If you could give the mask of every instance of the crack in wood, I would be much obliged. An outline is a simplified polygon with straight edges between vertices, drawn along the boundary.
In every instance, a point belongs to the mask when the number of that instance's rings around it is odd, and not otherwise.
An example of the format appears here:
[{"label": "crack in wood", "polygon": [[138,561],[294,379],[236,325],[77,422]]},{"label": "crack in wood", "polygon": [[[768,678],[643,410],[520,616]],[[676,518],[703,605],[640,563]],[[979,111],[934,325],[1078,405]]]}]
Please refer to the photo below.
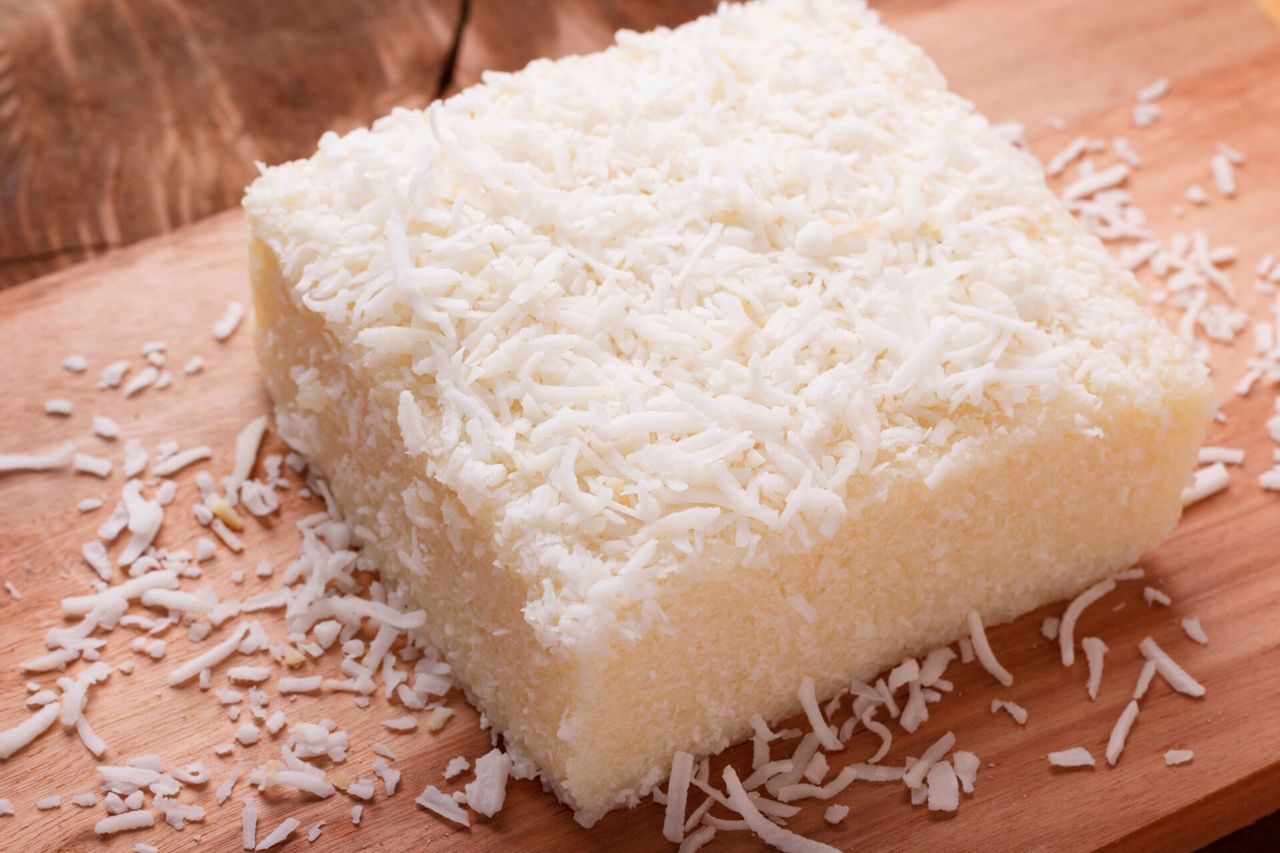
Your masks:
[{"label": "crack in wood", "polygon": [[470,18],[471,0],[460,0],[458,20],[454,30],[451,45],[444,58],[441,69],[440,82],[434,97],[437,100],[443,98],[445,93],[452,87],[456,73],[456,65],[460,47]]}]

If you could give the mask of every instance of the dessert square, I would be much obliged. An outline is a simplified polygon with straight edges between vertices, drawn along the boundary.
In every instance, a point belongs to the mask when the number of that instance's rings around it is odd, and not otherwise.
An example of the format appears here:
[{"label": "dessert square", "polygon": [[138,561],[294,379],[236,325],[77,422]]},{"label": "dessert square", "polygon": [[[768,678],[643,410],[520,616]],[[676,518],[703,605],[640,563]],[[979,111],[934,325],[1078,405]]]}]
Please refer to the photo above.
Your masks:
[{"label": "dessert square", "polygon": [[246,193],[259,354],[281,433],[321,471],[396,596],[428,612],[426,631],[524,772],[536,771],[587,825],[662,781],[674,752],[712,753],[747,735],[752,713],[774,721],[796,712],[799,680],[812,676],[820,697],[962,635],[969,610],[997,623],[1081,590],[1156,545],[1176,523],[1212,401],[1206,370],[1149,310],[1137,283],[1047,190],[1038,164],[1003,140],[918,49],[857,2],[772,0],[730,7],[674,30],[620,34],[613,48],[498,75],[424,111],[397,110],[368,129],[323,137],[313,158],[267,169]]}]

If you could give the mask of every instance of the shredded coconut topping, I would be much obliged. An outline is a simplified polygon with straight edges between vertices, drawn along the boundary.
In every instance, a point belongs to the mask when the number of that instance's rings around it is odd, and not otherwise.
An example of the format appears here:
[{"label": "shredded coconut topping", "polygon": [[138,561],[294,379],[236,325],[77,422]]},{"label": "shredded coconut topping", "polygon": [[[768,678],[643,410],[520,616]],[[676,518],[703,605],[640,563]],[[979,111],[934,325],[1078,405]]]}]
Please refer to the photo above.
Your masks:
[{"label": "shredded coconut topping", "polygon": [[[1117,272],[1115,286],[1097,294],[1098,269],[1116,269],[1103,247],[1074,223],[1045,186],[1036,167],[953,94],[919,49],[879,26],[859,3],[726,5],[718,15],[663,34],[622,33],[611,50],[497,75],[424,112],[398,110],[369,129],[324,137],[314,158],[268,169],[246,194],[246,208],[305,304],[374,364],[395,365],[407,378],[399,398],[399,430],[430,472],[483,518],[498,546],[551,584],[527,614],[582,642],[660,618],[630,605],[648,597],[652,580],[694,564],[711,542],[738,552],[732,564],[749,565],[775,548],[800,549],[837,532],[868,474],[888,468],[918,472],[937,488],[983,424],[1031,401],[1064,400],[1086,412],[1128,357],[1145,364],[1178,346],[1139,302],[1137,284]],[[796,34],[782,53],[724,69],[714,98],[706,91],[708,57],[748,55],[761,26]],[[1124,180],[1101,171],[1090,193]],[[592,78],[590,97],[567,81]],[[890,72],[879,58],[901,54]]]},{"label": "shredded coconut topping", "polygon": [[1141,641],[1139,648],[1144,657],[1155,665],[1157,671],[1175,690],[1193,697],[1201,697],[1206,694],[1206,689],[1180,666],[1158,645],[1154,639],[1148,636]]}]

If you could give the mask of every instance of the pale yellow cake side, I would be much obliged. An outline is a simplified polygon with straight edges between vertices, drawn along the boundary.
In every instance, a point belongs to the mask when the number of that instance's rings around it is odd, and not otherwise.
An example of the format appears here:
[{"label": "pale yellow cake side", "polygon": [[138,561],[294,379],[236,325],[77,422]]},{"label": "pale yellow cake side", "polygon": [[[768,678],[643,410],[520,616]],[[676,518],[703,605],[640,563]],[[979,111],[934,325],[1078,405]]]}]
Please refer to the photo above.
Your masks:
[{"label": "pale yellow cake side", "polygon": [[[1094,430],[1082,433],[1071,401],[1028,403],[1015,419],[970,439],[950,474],[930,490],[914,468],[889,468],[870,481],[837,534],[807,550],[780,552],[745,568],[709,549],[698,571],[670,576],[657,592],[665,623],[635,641],[613,637],[606,651],[556,644],[544,626],[533,627],[522,611],[540,595],[537,580],[516,573],[514,556],[500,554],[451,492],[428,474],[427,459],[408,455],[397,417],[397,402],[411,375],[401,364],[368,361],[368,352],[302,304],[268,245],[253,238],[251,252],[259,354],[282,434],[324,472],[343,511],[360,527],[388,582],[407,584],[413,602],[427,611],[427,633],[453,666],[470,696],[514,753],[529,760],[586,824],[659,782],[675,749],[711,753],[743,737],[753,711],[772,720],[795,712],[799,678],[813,675],[823,696],[896,662],[961,636],[966,612],[975,608],[990,625],[1067,596],[1130,563],[1165,536],[1180,516],[1180,498],[1203,436],[1211,391],[1197,365],[1163,349],[1177,344],[1161,329],[1148,342],[1160,388],[1114,389],[1087,413]],[[818,614],[810,623],[788,599],[800,595]]]}]

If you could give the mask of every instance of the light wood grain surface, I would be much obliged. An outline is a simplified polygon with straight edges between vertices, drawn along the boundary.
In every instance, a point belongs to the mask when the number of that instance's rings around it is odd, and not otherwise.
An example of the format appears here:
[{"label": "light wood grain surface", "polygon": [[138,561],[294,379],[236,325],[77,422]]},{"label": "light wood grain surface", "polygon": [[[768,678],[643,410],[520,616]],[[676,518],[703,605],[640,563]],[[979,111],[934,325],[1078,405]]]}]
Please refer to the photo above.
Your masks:
[{"label": "light wood grain surface", "polygon": [[[1268,466],[1272,447],[1262,426],[1272,405],[1270,390],[1242,399],[1229,395],[1247,346],[1234,353],[1215,346],[1215,371],[1228,423],[1213,427],[1210,441],[1248,449],[1229,491],[1191,509],[1170,539],[1144,562],[1154,583],[1174,599],[1173,609],[1148,608],[1134,583],[1087,612],[1078,634],[1100,636],[1111,646],[1099,701],[1087,702],[1082,667],[1065,672],[1037,628],[1052,607],[991,631],[997,652],[1019,680],[1004,691],[974,667],[952,667],[956,688],[917,735],[896,737],[892,759],[914,754],[948,728],[985,761],[976,792],[952,818],[911,809],[900,786],[857,785],[839,799],[853,808],[844,826],[828,827],[815,805],[790,822],[792,828],[846,849],[1049,850],[1195,848],[1280,806],[1280,496],[1259,492],[1254,477]],[[1076,134],[1129,135],[1145,160],[1131,187],[1159,234],[1203,226],[1214,243],[1231,243],[1241,251],[1236,285],[1248,291],[1249,271],[1264,252],[1280,250],[1280,39],[1265,15],[1245,0],[1147,0],[1128,4],[969,0],[941,4],[889,2],[885,18],[925,45],[957,87],[997,120],[1023,119],[1038,153],[1047,156]],[[210,326],[230,298],[247,300],[241,217],[231,212],[0,294],[2,451],[37,449],[68,438],[87,451],[119,456],[120,449],[88,435],[89,414],[106,413],[150,446],[165,438],[215,447],[212,473],[228,471],[235,431],[267,408],[245,329],[222,346],[211,339]],[[376,722],[395,713],[379,700],[367,713],[343,699],[272,700],[295,720],[330,716],[353,735],[349,768],[367,774],[375,737],[394,747],[405,775],[400,794],[369,806],[360,829],[351,826],[345,797],[315,803],[296,795],[272,796],[260,820],[263,833],[285,816],[327,821],[323,837],[310,848],[296,839],[287,849],[338,850],[667,850],[653,805],[609,816],[588,833],[533,782],[512,783],[506,810],[468,830],[453,829],[411,803],[453,755],[479,756],[489,743],[458,696],[450,703],[463,712],[439,736],[386,734]],[[42,633],[57,623],[58,597],[86,588],[91,575],[77,554],[106,513],[77,514],[78,499],[117,492],[120,482],[62,473],[6,476],[0,483],[0,572],[25,594],[20,603],[0,595],[0,728],[19,722],[26,693],[13,665],[42,651]],[[102,849],[125,851],[141,840],[168,849],[238,850],[240,797],[213,806],[211,789],[236,759],[250,767],[278,751],[271,738],[226,760],[211,757],[211,744],[230,739],[235,727],[207,696],[162,686],[167,669],[195,652],[175,631],[165,663],[154,667],[132,653],[118,630],[105,658],[140,662],[134,676],[115,675],[92,695],[87,715],[111,746],[110,761],[152,751],[175,763],[201,758],[214,768],[214,782],[194,799],[210,808],[209,820],[177,834],[165,826],[112,839]],[[54,730],[0,766],[0,797],[11,797],[19,815],[0,819],[6,850],[99,849],[90,828],[102,809],[35,812],[36,799],[55,792],[65,799],[94,785],[93,760],[74,737]],[[1208,686],[1208,697],[1197,702],[1154,685],[1117,768],[1051,772],[1042,756],[1053,749],[1083,744],[1098,756],[1141,668],[1135,644],[1151,633]],[[281,518],[250,528],[246,557],[217,556],[205,574],[221,593],[241,596],[266,587],[250,570],[262,558],[282,569],[298,546],[292,521],[314,507],[291,497]],[[202,353],[207,370],[131,400],[95,388],[97,369],[155,339],[168,341],[171,365]],[[1208,183],[1207,160],[1219,138],[1248,152],[1239,198],[1173,217],[1172,208],[1190,182]],[[1162,73],[1174,81],[1162,121],[1145,131],[1128,124],[1133,91]],[[200,531],[184,512],[171,511],[160,544],[187,547]],[[988,712],[995,695],[1016,699],[1031,713],[1025,728]],[[1212,643],[1203,649],[1183,638],[1178,619],[1199,615]],[[66,421],[43,415],[41,401],[54,395],[72,398],[77,411]],[[1166,769],[1160,756],[1174,746],[1195,749],[1192,765]],[[75,378],[58,368],[70,352],[82,352],[94,367]],[[724,833],[709,850],[757,850],[757,841]],[[860,733],[846,755],[858,761],[873,749]],[[175,511],[195,495],[189,473],[183,477]],[[235,567],[251,575],[242,588],[230,582]],[[1068,122],[1061,132],[1046,129],[1050,114]]]}]

